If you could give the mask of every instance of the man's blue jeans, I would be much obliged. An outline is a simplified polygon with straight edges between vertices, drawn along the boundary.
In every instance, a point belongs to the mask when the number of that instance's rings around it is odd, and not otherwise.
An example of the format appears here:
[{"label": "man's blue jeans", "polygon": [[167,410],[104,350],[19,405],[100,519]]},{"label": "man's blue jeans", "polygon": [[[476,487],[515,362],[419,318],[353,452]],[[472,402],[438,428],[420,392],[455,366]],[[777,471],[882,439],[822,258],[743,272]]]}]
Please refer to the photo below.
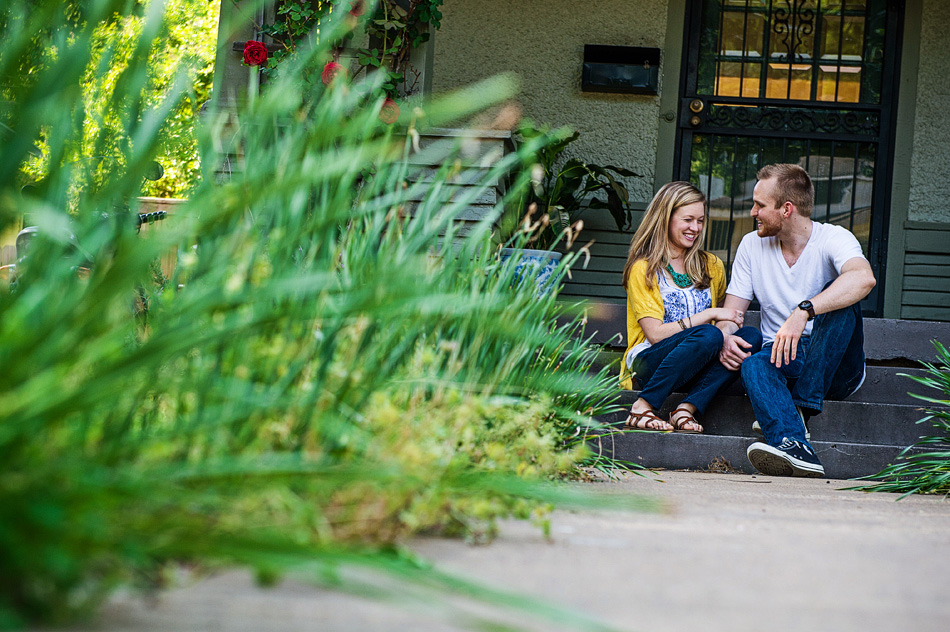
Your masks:
[{"label": "man's blue jeans", "polygon": [[[647,401],[655,410],[659,410],[666,399],[674,390],[686,386],[689,392],[682,402],[693,404],[699,413],[703,413],[717,393],[738,378],[739,372],[726,369],[717,359],[723,343],[722,331],[709,323],[687,329],[658,342],[642,352],[635,358],[633,368],[636,373],[636,379],[641,388],[640,397]],[[743,327],[734,333],[753,345],[752,351],[759,351],[762,341],[760,332],[755,327]]]},{"label": "man's blue jeans", "polygon": [[768,445],[778,446],[785,437],[806,443],[804,425],[795,407],[800,406],[812,414],[821,413],[825,399],[837,400],[845,399],[859,387],[864,376],[865,365],[863,323],[859,304],[817,316],[810,336],[802,337],[798,343],[796,359],[778,369],[770,361],[772,343],[765,345],[760,352],[745,359],[741,367],[741,378]]}]

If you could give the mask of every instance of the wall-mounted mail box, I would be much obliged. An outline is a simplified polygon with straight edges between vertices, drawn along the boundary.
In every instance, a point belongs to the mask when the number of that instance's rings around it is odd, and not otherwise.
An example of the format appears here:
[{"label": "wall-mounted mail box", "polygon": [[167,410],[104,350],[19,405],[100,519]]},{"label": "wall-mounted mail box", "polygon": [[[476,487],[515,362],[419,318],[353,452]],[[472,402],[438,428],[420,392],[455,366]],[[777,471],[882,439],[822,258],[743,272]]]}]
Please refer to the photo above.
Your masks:
[{"label": "wall-mounted mail box", "polygon": [[660,49],[643,47],[595,45],[585,45],[582,75],[582,90],[588,92],[657,94],[659,73]]}]

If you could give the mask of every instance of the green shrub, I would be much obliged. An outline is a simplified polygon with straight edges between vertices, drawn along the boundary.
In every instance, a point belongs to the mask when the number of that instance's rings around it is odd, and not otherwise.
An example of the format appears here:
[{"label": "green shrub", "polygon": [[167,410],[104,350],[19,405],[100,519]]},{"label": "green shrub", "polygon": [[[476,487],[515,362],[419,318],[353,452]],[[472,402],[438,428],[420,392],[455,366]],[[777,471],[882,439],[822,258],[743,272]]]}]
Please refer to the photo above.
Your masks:
[{"label": "green shrub", "polygon": [[926,376],[908,376],[913,380],[943,394],[943,398],[928,397],[915,394],[911,395],[933,406],[918,423],[930,423],[935,431],[908,448],[902,453],[895,464],[889,465],[880,472],[867,478],[879,482],[857,488],[870,491],[897,492],[905,495],[917,493],[950,495],[950,354],[944,345],[934,339],[933,343],[937,351],[938,363],[921,363],[926,371]]},{"label": "green shrub", "polygon": [[[164,177],[146,183],[142,194],[160,197],[185,197],[200,177],[199,155],[195,130],[199,107],[210,99],[212,85],[220,0],[159,0],[151,2],[111,2],[113,12],[103,12],[95,25],[86,21],[87,12],[66,2],[66,23],[60,33],[67,38],[81,28],[86,28],[90,47],[86,65],[79,87],[82,93],[84,131],[58,160],[78,163],[95,174],[98,183],[110,172],[125,165],[126,144],[131,143],[125,120],[129,114],[116,108],[115,90],[128,91],[129,65],[146,63],[147,71],[140,76],[135,86],[140,100],[134,108],[155,108],[173,88],[179,92],[179,98],[165,118],[159,132],[154,156],[164,167]],[[7,93],[22,86],[16,75],[30,76],[56,56],[61,44],[46,46],[50,39],[35,39],[29,56],[21,56],[21,67],[3,81]],[[22,165],[24,184],[43,181],[48,171],[50,157],[46,128],[40,128],[36,139],[40,150]],[[149,35],[153,40],[146,51],[138,50],[146,20],[145,10],[138,5],[160,8],[163,17]],[[145,59],[133,59],[137,54]]]}]

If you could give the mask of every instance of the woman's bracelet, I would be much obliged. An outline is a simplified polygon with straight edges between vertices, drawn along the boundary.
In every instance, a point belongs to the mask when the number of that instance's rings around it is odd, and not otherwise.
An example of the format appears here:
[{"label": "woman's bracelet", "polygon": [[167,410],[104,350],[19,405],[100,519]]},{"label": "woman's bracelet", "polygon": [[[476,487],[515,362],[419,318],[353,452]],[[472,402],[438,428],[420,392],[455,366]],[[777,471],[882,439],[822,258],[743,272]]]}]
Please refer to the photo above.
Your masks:
[{"label": "woman's bracelet", "polygon": [[681,319],[677,321],[677,322],[681,328],[681,329],[685,331],[686,330],[686,326],[684,323],[683,319]]},{"label": "woman's bracelet", "polygon": [[687,319],[688,319],[689,327],[690,328],[692,328],[691,317],[692,316],[688,316]]}]

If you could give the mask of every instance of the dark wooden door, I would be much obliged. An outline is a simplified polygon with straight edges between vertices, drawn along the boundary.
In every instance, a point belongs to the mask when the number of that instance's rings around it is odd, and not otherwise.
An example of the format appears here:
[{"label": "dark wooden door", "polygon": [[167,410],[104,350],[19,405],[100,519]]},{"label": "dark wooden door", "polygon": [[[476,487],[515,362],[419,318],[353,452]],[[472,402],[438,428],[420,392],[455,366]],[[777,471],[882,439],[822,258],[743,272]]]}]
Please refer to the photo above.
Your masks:
[{"label": "dark wooden door", "polygon": [[814,220],[844,225],[856,235],[880,283],[862,305],[866,314],[880,316],[882,309],[894,123],[903,3],[895,0],[690,0],[679,110],[675,178],[692,181],[708,194],[710,211],[706,245],[729,266],[741,237],[754,228],[749,213],[757,169],[770,162],[798,163],[810,173],[816,189]]}]

